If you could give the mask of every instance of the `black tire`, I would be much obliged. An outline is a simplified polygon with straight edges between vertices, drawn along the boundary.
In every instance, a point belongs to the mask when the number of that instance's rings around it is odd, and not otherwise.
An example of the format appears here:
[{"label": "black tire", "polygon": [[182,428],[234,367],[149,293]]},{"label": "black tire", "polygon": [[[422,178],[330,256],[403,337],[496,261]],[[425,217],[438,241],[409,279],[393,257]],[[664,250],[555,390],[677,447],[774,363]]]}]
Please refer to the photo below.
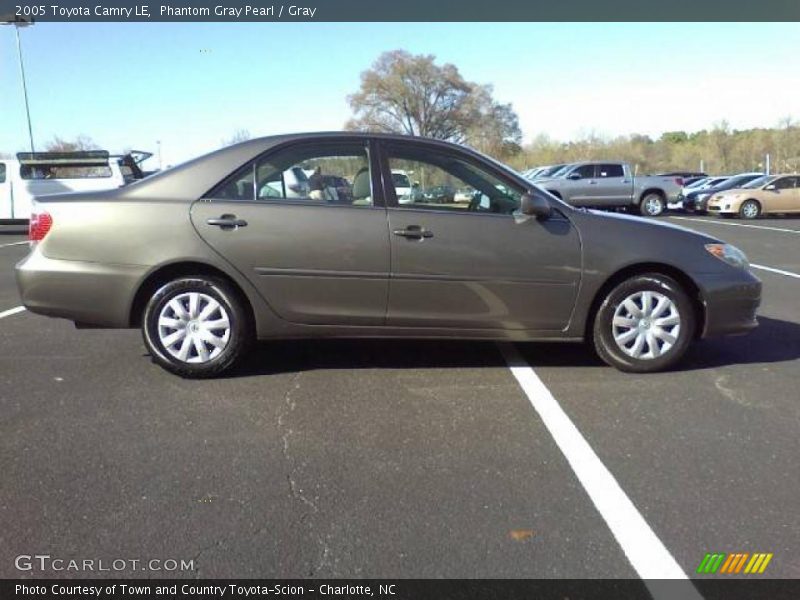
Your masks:
[{"label": "black tire", "polygon": [[[684,355],[694,336],[696,317],[692,302],[682,287],[670,277],[656,273],[649,273],[635,276],[622,282],[611,290],[602,301],[594,320],[592,331],[593,343],[598,354],[604,362],[622,371],[640,373],[655,372],[667,369],[676,364]],[[613,323],[615,312],[626,299],[637,293],[647,291],[656,292],[668,298],[675,308],[680,319],[680,326],[674,343],[660,356],[642,359],[633,357],[625,352],[615,340]]]},{"label": "black tire", "polygon": [[667,205],[666,200],[663,195],[657,192],[649,192],[642,196],[639,205],[639,211],[642,216],[655,217],[662,215],[666,211]]},{"label": "black tire", "polygon": [[760,216],[762,209],[760,203],[753,199],[748,199],[740,205],[739,214],[739,218],[747,220],[755,219]]},{"label": "black tire", "polygon": [[[142,327],[144,343],[154,362],[169,371],[182,377],[195,379],[215,377],[232,368],[247,351],[254,338],[254,328],[248,311],[238,293],[224,279],[203,275],[182,277],[169,282],[156,290],[146,304]],[[168,350],[159,334],[159,320],[162,312],[169,303],[180,296],[194,292],[212,298],[219,304],[226,314],[229,325],[227,329],[227,342],[219,354],[203,362],[190,362],[179,359]],[[195,358],[199,358],[199,352],[193,350]],[[205,345],[206,350],[213,349],[211,345]]]}]

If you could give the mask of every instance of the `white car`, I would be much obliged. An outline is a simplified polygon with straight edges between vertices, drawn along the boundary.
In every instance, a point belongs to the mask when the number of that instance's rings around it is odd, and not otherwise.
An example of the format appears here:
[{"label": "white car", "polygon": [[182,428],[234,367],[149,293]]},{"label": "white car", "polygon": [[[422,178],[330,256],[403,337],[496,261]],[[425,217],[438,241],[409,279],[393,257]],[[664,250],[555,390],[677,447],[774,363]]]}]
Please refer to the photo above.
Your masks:
[{"label": "white car", "polygon": [[142,174],[136,162],[128,156],[112,156],[106,151],[83,151],[79,152],[54,152],[18,153],[16,159],[0,159],[0,224],[23,224],[29,221],[34,199],[38,196],[68,192],[97,191],[121,187],[133,179],[141,178]]},{"label": "white car", "polygon": [[392,170],[392,179],[398,203],[403,204],[410,204],[421,200],[423,196],[420,185],[416,183],[412,183],[408,173],[401,170]]}]

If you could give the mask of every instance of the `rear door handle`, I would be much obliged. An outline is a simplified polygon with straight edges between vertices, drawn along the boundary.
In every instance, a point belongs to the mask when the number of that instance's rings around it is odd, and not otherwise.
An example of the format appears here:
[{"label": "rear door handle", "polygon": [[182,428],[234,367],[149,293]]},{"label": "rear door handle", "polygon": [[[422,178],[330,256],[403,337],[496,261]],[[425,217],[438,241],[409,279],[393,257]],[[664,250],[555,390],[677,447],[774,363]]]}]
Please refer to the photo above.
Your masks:
[{"label": "rear door handle", "polygon": [[211,218],[206,221],[208,225],[217,226],[223,229],[238,229],[236,228],[247,226],[247,221],[238,218],[234,215],[228,214],[224,214],[217,218]]},{"label": "rear door handle", "polygon": [[417,239],[419,240],[433,237],[433,232],[416,225],[412,225],[404,229],[393,230],[393,234],[410,239]]}]

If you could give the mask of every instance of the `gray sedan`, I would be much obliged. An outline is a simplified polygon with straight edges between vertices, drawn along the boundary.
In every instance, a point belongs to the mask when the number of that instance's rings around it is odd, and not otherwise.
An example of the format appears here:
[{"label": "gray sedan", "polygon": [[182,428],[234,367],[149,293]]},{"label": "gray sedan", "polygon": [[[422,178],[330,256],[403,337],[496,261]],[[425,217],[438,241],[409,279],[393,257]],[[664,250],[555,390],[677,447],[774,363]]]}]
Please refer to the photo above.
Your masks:
[{"label": "gray sedan", "polygon": [[[663,223],[570,207],[511,170],[470,149],[428,139],[348,133],[286,135],[252,140],[211,153],[117,190],[39,197],[30,224],[32,251],[16,268],[23,304],[32,312],[73,320],[78,327],[141,328],[145,344],[154,361],[178,375],[197,378],[219,375],[240,360],[255,339],[339,337],[454,338],[518,341],[591,341],[602,359],[621,370],[640,372],[663,370],[676,364],[694,338],[746,332],[754,327],[762,288],[741,251],[716,239]],[[424,189],[440,186],[475,190],[468,203],[437,200],[400,204],[391,173],[402,170]],[[300,193],[286,175],[298,169],[310,174],[308,189]],[[348,182],[347,195],[326,186],[332,180]]]}]

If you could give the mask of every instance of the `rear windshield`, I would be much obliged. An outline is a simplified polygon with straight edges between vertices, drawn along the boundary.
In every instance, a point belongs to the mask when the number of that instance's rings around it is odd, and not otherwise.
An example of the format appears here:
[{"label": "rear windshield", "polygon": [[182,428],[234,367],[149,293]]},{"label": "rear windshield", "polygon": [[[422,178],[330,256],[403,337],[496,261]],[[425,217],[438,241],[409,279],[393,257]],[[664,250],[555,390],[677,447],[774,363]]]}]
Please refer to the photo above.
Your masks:
[{"label": "rear windshield", "polygon": [[395,187],[406,188],[411,187],[409,179],[406,174],[396,173],[392,173],[392,182]]},{"label": "rear windshield", "polygon": [[112,177],[112,171],[110,167],[106,166],[58,164],[59,165],[22,165],[20,168],[20,175],[22,179],[29,180],[58,179],[74,179],[97,178]]},{"label": "rear windshield", "polygon": [[297,166],[291,169],[294,174],[299,182],[303,182],[308,181],[308,177],[304,170],[301,167]]}]

